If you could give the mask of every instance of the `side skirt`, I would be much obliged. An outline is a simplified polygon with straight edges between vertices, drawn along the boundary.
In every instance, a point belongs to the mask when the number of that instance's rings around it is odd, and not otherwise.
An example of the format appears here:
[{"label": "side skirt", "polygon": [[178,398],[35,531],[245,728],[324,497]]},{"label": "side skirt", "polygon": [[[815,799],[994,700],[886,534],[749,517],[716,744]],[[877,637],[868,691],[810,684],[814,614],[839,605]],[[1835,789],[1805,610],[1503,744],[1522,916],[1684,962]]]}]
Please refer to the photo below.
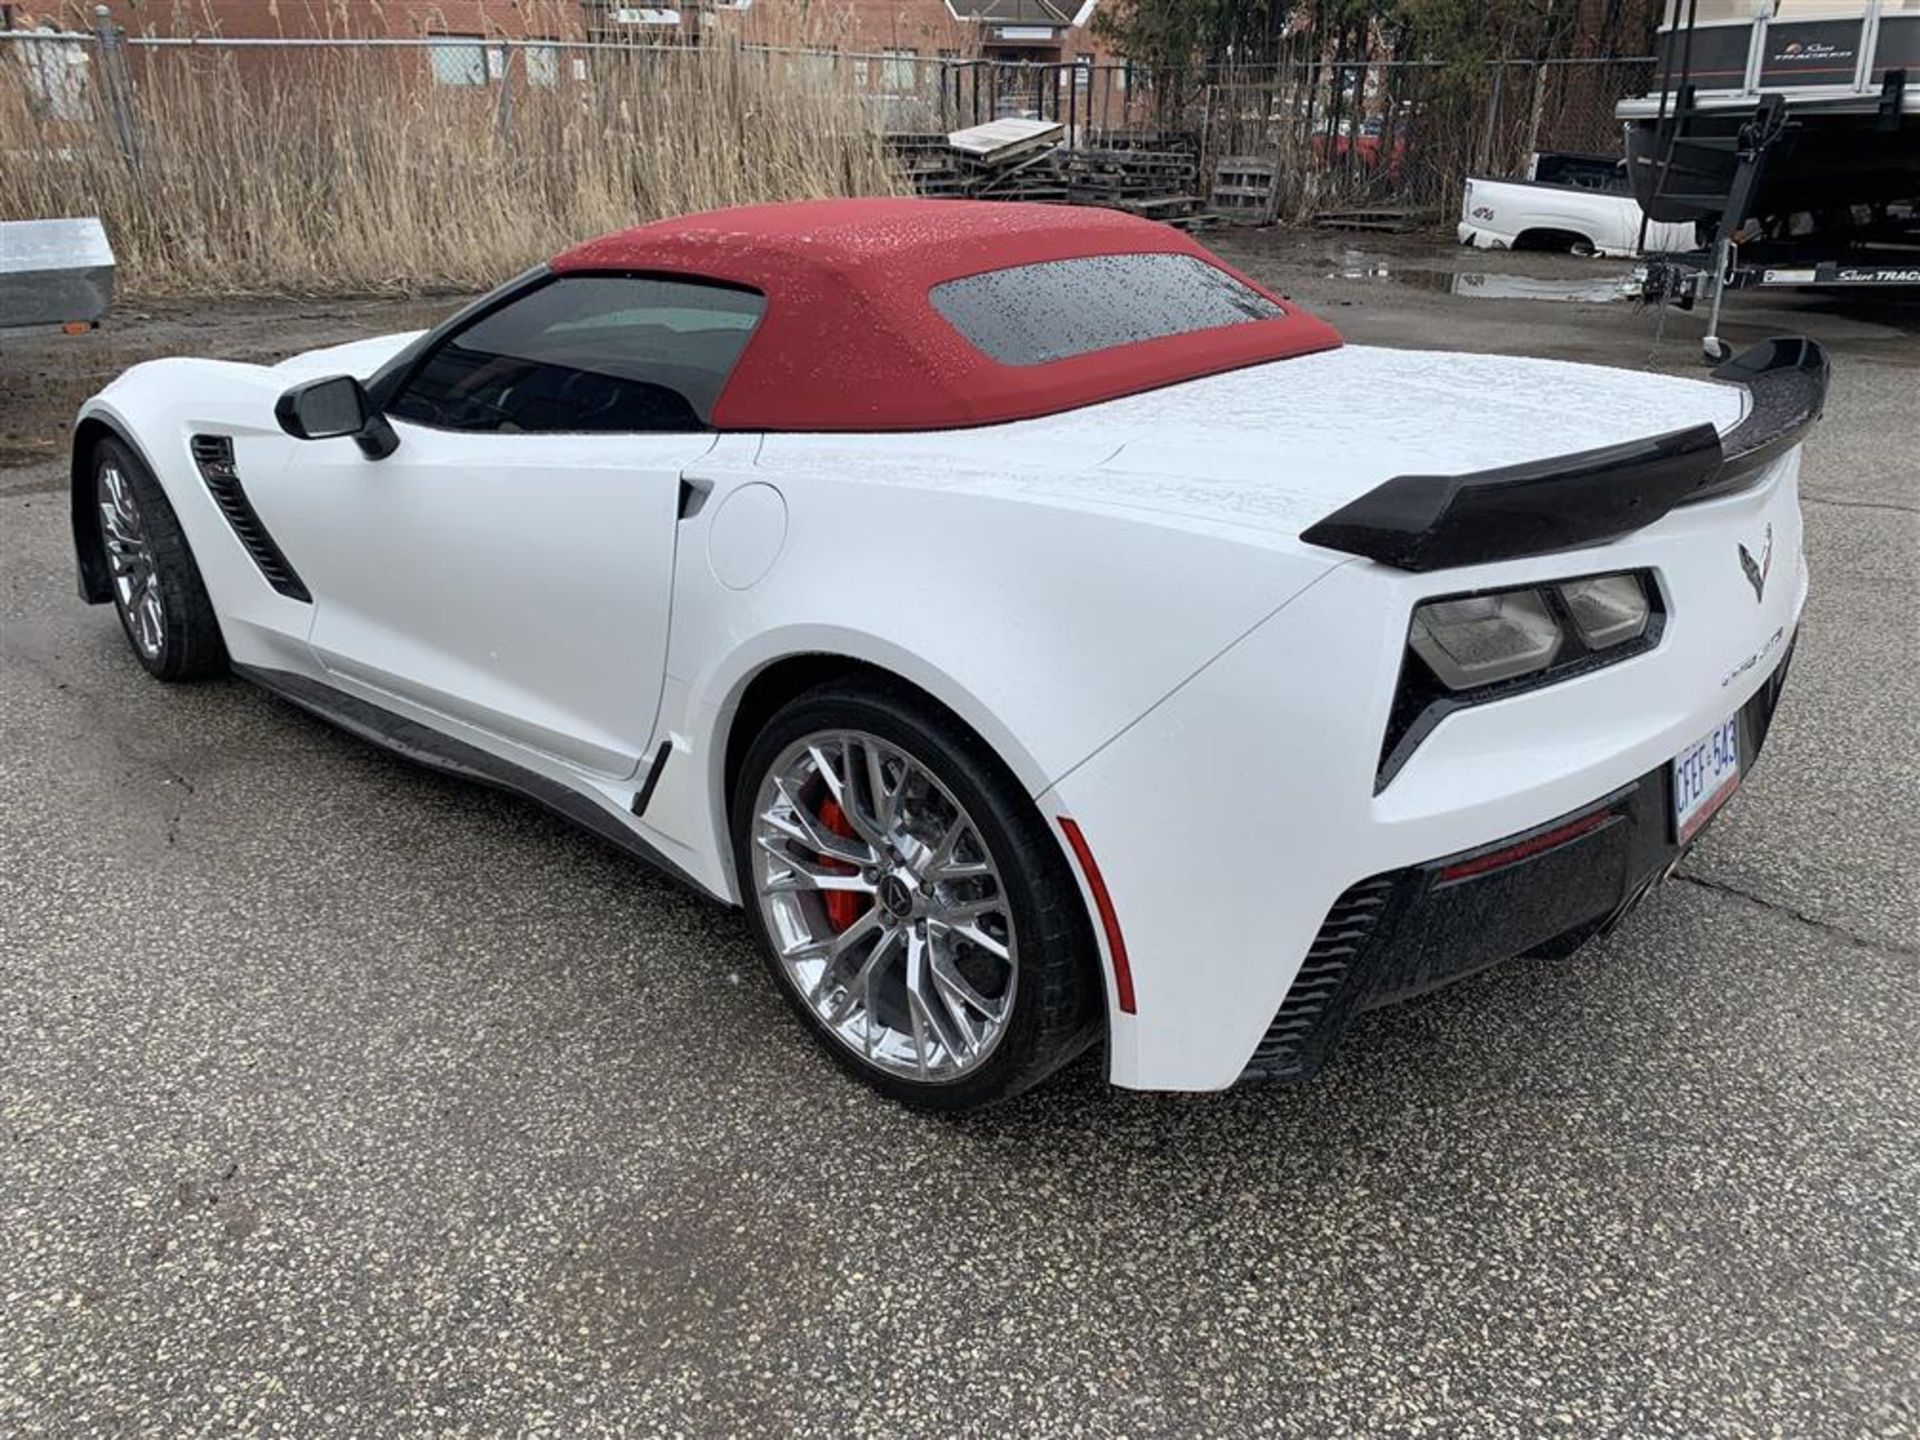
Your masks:
[{"label": "side skirt", "polygon": [[682,869],[591,800],[566,785],[325,684],[294,673],[235,664],[234,672],[299,708],[339,728],[428,769],[527,798],[635,857],[690,893],[710,902],[715,898]]}]

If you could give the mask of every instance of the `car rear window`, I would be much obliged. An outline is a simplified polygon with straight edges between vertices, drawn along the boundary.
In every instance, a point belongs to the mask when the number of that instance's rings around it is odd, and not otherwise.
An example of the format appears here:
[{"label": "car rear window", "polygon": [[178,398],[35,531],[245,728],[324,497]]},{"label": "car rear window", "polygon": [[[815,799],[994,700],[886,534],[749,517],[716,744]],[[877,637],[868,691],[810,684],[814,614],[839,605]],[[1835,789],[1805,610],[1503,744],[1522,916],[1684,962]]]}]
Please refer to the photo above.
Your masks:
[{"label": "car rear window", "polygon": [[997,362],[1015,366],[1036,365],[1136,342],[1282,316],[1281,307],[1212,264],[1186,254],[1119,254],[1042,262],[989,272],[939,284],[930,291],[931,303],[969,342]]}]

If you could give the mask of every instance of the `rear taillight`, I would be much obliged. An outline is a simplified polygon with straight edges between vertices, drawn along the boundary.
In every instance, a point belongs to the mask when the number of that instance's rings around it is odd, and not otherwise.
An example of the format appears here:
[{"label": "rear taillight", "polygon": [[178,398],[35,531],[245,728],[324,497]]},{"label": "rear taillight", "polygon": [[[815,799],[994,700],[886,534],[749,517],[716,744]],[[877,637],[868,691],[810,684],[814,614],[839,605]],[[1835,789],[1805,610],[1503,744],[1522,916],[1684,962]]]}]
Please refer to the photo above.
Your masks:
[{"label": "rear taillight", "polygon": [[1652,612],[1649,578],[1638,572],[1621,572],[1538,586],[1486,592],[1423,603],[1413,611],[1408,646],[1449,691],[1469,691],[1553,669],[1559,662],[1626,644],[1646,633]]},{"label": "rear taillight", "polygon": [[1417,604],[1410,618],[1405,651],[1376,775],[1375,792],[1383,790],[1429,732],[1453,711],[1567,679],[1641,654],[1657,645],[1665,621],[1657,583],[1651,570],[1634,570],[1434,598]]},{"label": "rear taillight", "polygon": [[1592,650],[1603,650],[1635,640],[1645,632],[1653,611],[1646,583],[1637,572],[1592,577],[1556,586],[1582,641]]},{"label": "rear taillight", "polygon": [[1550,665],[1562,642],[1561,628],[1539,590],[1522,589],[1427,603],[1415,609],[1409,632],[1409,646],[1449,690],[1469,690],[1545,669]]}]

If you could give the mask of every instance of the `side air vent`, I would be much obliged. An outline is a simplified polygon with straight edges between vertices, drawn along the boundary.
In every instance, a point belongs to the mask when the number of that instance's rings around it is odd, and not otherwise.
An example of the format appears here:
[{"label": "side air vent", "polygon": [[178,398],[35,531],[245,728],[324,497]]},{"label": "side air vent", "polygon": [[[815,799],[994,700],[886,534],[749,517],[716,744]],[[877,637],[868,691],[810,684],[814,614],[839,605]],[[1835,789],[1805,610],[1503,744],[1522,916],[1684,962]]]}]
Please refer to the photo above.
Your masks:
[{"label": "side air vent", "polygon": [[1321,1068],[1343,1028],[1366,978],[1356,965],[1400,879],[1397,873],[1365,879],[1346,890],[1333,904],[1283,1002],[1242,1076],[1242,1080],[1298,1080],[1310,1078]]},{"label": "side air vent", "polygon": [[191,437],[191,453],[209,490],[236,535],[273,589],[284,596],[310,604],[312,597],[257,515],[246,495],[235,464],[231,437],[198,433]]}]

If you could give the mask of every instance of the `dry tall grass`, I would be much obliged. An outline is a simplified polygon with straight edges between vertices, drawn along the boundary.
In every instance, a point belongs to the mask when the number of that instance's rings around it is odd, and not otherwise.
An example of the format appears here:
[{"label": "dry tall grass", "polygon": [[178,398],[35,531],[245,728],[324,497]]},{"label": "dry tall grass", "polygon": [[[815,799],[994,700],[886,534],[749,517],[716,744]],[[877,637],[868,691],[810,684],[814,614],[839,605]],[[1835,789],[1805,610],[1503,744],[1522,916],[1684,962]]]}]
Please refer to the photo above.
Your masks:
[{"label": "dry tall grass", "polygon": [[424,49],[129,49],[126,80],[137,125],[137,159],[121,154],[97,72],[80,114],[60,119],[28,82],[25,65],[0,45],[0,219],[96,213],[104,218],[120,263],[121,286],[132,293],[339,293],[482,288],[574,241],[657,216],[760,200],[901,191],[876,126],[833,61],[712,44],[695,49],[569,50],[512,54],[506,111],[500,85],[436,86]]}]

